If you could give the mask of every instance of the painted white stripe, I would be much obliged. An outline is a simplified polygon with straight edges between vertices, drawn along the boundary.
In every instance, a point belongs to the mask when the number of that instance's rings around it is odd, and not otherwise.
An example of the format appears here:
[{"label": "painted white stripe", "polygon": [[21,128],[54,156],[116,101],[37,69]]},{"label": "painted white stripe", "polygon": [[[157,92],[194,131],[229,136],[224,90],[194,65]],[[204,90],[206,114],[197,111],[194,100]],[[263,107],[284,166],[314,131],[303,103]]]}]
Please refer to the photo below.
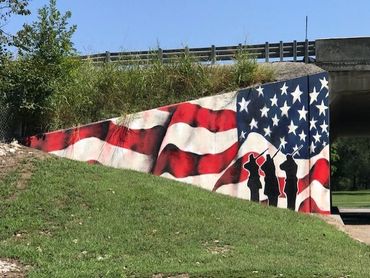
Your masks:
[{"label": "painted white stripe", "polygon": [[301,193],[297,195],[296,202],[296,208],[298,209],[300,204],[306,199],[310,197],[315,201],[317,205],[321,210],[330,211],[330,189],[326,188],[319,182],[315,180],[311,182],[310,186],[304,189]]},{"label": "painted white stripe", "polygon": [[331,211],[330,210],[330,189],[324,187],[321,183],[316,180],[311,181],[310,189],[311,197],[316,203],[321,210]]},{"label": "painted white stripe", "polygon": [[192,127],[185,123],[176,123],[168,128],[165,136],[160,147],[159,155],[165,146],[171,143],[175,145],[183,151],[190,152],[202,155],[203,154],[215,154],[220,153],[224,151],[233,145],[237,140],[237,129],[235,128],[225,131],[215,133],[210,131],[205,128],[201,127]]},{"label": "painted white stripe", "polygon": [[123,168],[146,172],[150,172],[153,162],[153,157],[127,149],[113,145],[94,137],[90,137],[79,141],[63,150],[49,152],[58,156],[81,161],[96,160],[104,165],[119,168]]},{"label": "painted white stripe", "polygon": [[122,125],[127,127],[131,129],[149,129],[155,126],[161,125],[162,127],[166,123],[169,117],[170,113],[165,111],[157,110],[159,109],[154,109],[136,113],[127,115],[122,117],[115,118],[109,119],[117,125]]},{"label": "painted white stripe", "polygon": [[191,101],[188,103],[197,104],[205,108],[212,110],[221,110],[226,109],[234,111],[236,111],[236,101],[237,91],[233,91],[233,92],[226,93],[213,96],[206,97],[199,99]]}]

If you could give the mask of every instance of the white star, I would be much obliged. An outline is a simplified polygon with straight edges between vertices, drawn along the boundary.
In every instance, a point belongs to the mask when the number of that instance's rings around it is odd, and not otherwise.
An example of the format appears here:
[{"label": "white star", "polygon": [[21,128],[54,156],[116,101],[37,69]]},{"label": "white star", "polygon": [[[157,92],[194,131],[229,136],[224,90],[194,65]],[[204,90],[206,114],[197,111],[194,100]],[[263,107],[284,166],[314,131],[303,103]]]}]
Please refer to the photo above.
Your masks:
[{"label": "white star", "polygon": [[266,128],[264,128],[265,134],[265,136],[271,136],[271,132],[272,132],[269,126]]},{"label": "white star", "polygon": [[261,113],[261,117],[266,117],[267,119],[268,115],[268,111],[271,110],[265,106],[261,109],[260,108]]},{"label": "white star", "polygon": [[316,106],[319,110],[319,115],[323,114],[324,116],[326,115],[325,111],[328,107],[324,105],[324,102],[323,99],[320,105],[316,105]]},{"label": "white star", "polygon": [[310,152],[313,153],[315,152],[315,148],[316,148],[313,141],[312,142],[310,146]]},{"label": "white star", "polygon": [[287,104],[287,102],[286,100],[284,104],[282,108],[281,106],[280,109],[282,113],[281,115],[284,116],[285,114],[287,118],[288,116],[288,112],[290,108]]},{"label": "white star", "polygon": [[313,136],[314,140],[315,138],[315,143],[321,142],[320,141],[321,136],[318,132],[317,130],[316,135]]},{"label": "white star", "polygon": [[319,94],[320,93],[316,91],[316,87],[314,87],[312,92],[309,94],[310,98],[310,104],[311,104],[315,101],[317,101],[317,98]]},{"label": "white star", "polygon": [[324,141],[322,145],[323,145],[324,148],[327,144],[328,143]]},{"label": "white star", "polygon": [[310,122],[310,130],[313,129],[317,129],[316,126],[317,119],[316,121],[313,117]]},{"label": "white star", "polygon": [[304,105],[301,110],[298,110],[299,116],[299,120],[304,119],[302,120],[306,120],[306,114],[308,113],[307,109],[306,111]]},{"label": "white star", "polygon": [[295,90],[295,91],[290,94],[293,96],[293,103],[292,101],[293,105],[297,100],[300,102],[301,102],[300,96],[304,93],[301,91],[300,90],[299,85],[298,85]]},{"label": "white star", "polygon": [[271,107],[276,106],[277,106],[278,97],[277,99],[276,95],[276,93],[273,98],[270,98],[271,103]]},{"label": "white star", "polygon": [[278,126],[279,118],[278,120],[277,115],[276,115],[272,118],[273,124],[273,126]]},{"label": "white star", "polygon": [[305,131],[303,129],[302,131],[299,135],[301,141],[305,142],[306,140],[307,135],[303,132]]},{"label": "white star", "polygon": [[329,89],[328,84],[328,80],[327,82],[326,77],[322,78],[324,79],[320,79],[321,87],[320,91],[324,88]]},{"label": "white star", "polygon": [[240,105],[240,111],[241,113],[244,109],[247,113],[248,112],[248,108],[247,108],[250,102],[250,101],[251,100],[247,101],[243,98],[242,98],[241,102],[237,103]]},{"label": "white star", "polygon": [[253,117],[249,125],[251,130],[254,128],[258,129],[258,121],[254,120],[254,119]]},{"label": "white star", "polygon": [[240,139],[245,139],[246,132],[242,131],[241,132]]},{"label": "white star", "polygon": [[286,142],[284,137],[281,137],[280,140],[280,148],[284,149],[283,148],[285,149],[285,145],[288,143]]},{"label": "white star", "polygon": [[279,89],[283,92],[281,93],[287,95],[287,93],[288,85],[287,87],[285,82],[284,85]]},{"label": "white star", "polygon": [[301,148],[296,145],[293,147],[293,152],[297,152],[296,153],[298,156],[300,151],[299,149]]},{"label": "white star", "polygon": [[288,130],[288,134],[293,133],[295,136],[296,134],[296,128],[297,130],[298,126],[294,125],[294,122],[292,120],[290,124],[288,127],[289,131]]},{"label": "white star", "polygon": [[256,87],[257,93],[258,91],[258,96],[263,96],[263,89],[260,85],[257,89]]},{"label": "white star", "polygon": [[321,129],[322,129],[322,133],[324,133],[324,132],[328,134],[328,126],[325,121],[324,121],[322,125],[320,125]]}]

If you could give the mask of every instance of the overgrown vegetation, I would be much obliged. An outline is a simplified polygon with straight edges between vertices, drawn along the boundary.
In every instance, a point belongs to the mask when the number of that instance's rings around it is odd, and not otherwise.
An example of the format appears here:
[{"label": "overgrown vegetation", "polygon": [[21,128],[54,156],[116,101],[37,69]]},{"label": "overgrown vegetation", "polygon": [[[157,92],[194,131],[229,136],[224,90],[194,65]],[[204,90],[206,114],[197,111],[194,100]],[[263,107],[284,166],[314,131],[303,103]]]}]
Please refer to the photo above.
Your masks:
[{"label": "overgrown vegetation", "polygon": [[367,277],[370,270],[370,247],[351,240],[348,236],[314,217],[272,207],[264,207],[254,203],[217,194],[173,181],[137,172],[91,165],[81,162],[53,158],[37,162],[32,178],[23,190],[16,188],[23,166],[0,182],[0,257],[15,259],[31,267],[28,277],[152,277],[160,272],[165,277],[186,272],[191,277]]},{"label": "overgrown vegetation", "polygon": [[236,60],[235,64],[226,66],[219,66],[203,65],[193,61],[192,57],[184,55],[169,63],[163,63],[155,58],[150,62],[144,65],[138,63],[133,65],[115,64],[104,64],[100,66],[95,66],[90,63],[81,63],[71,75],[69,81],[58,88],[53,100],[53,106],[49,129],[53,129],[100,120],[106,118],[119,116],[125,114],[144,110],[170,104],[229,91],[255,83],[268,81],[272,79],[273,73],[268,69],[263,69],[252,59],[245,56]]}]

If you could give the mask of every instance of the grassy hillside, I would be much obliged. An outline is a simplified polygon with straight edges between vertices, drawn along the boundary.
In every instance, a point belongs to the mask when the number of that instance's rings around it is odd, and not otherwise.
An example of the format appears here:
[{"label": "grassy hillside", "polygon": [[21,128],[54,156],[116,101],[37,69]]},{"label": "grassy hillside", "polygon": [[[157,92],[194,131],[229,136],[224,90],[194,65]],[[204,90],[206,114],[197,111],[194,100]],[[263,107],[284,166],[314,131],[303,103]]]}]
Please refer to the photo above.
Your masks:
[{"label": "grassy hillside", "polygon": [[295,213],[287,210],[266,207],[213,193],[165,179],[131,171],[119,170],[61,159],[53,158],[35,162],[35,171],[24,189],[17,189],[23,165],[0,181],[0,258],[12,258],[32,266],[28,277],[149,277],[161,273],[165,275],[186,273],[193,277],[350,277],[367,277],[370,272],[370,247],[355,242],[342,233],[312,216]]}]

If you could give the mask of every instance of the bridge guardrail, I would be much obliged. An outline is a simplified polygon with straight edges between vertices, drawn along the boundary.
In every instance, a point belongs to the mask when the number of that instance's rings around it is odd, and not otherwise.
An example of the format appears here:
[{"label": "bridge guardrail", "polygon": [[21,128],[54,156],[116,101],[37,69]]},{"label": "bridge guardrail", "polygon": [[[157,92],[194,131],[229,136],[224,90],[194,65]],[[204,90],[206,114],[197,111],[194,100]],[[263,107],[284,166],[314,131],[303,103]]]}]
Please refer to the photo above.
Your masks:
[{"label": "bridge guardrail", "polygon": [[234,60],[237,54],[241,49],[245,49],[252,55],[258,59],[263,59],[268,63],[270,58],[279,58],[281,62],[286,58],[291,58],[295,61],[297,61],[298,57],[303,57],[305,62],[308,62],[308,58],[315,55],[315,41],[298,41],[294,40],[293,42],[286,42],[272,43],[266,42],[265,44],[245,45],[240,44],[235,46],[227,46],[217,47],[213,45],[211,47],[197,48],[192,48],[170,49],[164,50],[160,48],[156,50],[142,51],[114,52],[109,52],[80,56],[81,60],[89,60],[94,63],[111,62],[117,62],[130,64],[138,61],[142,62],[146,62],[155,58],[159,59],[165,63],[175,59],[182,55],[187,54],[191,55],[197,62],[209,62],[213,64],[219,61],[227,61]]}]

